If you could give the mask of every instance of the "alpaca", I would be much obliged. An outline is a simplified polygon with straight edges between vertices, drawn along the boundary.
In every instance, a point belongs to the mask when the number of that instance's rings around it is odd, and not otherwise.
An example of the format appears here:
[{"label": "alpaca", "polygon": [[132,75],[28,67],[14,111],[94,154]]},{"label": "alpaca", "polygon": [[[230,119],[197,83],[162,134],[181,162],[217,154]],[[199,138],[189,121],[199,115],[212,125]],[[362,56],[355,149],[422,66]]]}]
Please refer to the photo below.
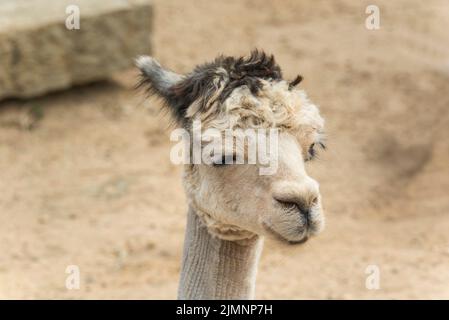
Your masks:
[{"label": "alpaca", "polygon": [[[210,128],[219,129],[275,128],[279,130],[278,145],[278,169],[273,175],[258,175],[259,164],[229,164],[223,163],[203,164],[188,164],[184,166],[183,182],[188,201],[187,223],[178,293],[178,299],[253,299],[255,295],[255,283],[258,263],[265,236],[289,244],[302,243],[323,229],[324,221],[318,183],[306,174],[305,162],[313,159],[319,147],[323,147],[323,121],[316,106],[308,100],[304,91],[295,87],[303,79],[299,76],[290,82],[283,80],[281,70],[273,57],[255,49],[247,56],[237,58],[233,57],[219,56],[212,62],[197,66],[191,73],[184,75],[177,74],[164,68],[152,57],[140,56],[135,62],[141,73],[140,86],[162,99],[176,123],[189,131],[193,121],[200,120],[204,131]],[[235,157],[235,153],[246,151],[233,149],[230,157]],[[203,142],[202,148],[207,147],[207,142]]]}]

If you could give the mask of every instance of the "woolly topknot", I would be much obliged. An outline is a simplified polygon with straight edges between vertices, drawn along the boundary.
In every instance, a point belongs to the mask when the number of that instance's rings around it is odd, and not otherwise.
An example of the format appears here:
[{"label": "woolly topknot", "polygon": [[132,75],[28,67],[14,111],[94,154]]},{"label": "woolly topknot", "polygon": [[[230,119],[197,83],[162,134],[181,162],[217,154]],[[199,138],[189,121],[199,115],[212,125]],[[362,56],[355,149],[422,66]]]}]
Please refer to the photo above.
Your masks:
[{"label": "woolly topknot", "polygon": [[[154,94],[162,98],[167,106],[172,112],[176,120],[185,125],[193,115],[199,112],[208,112],[208,108],[217,102],[221,103],[225,101],[236,88],[246,86],[253,95],[257,95],[264,85],[262,80],[273,81],[282,81],[282,72],[273,55],[268,55],[263,51],[255,49],[248,56],[236,57],[220,55],[212,61],[195,67],[193,71],[185,76],[181,76],[163,68],[154,58],[144,56],[137,59],[136,64],[141,72],[141,80],[138,85],[147,89],[150,94]],[[295,86],[303,79],[299,76],[289,86]]]}]

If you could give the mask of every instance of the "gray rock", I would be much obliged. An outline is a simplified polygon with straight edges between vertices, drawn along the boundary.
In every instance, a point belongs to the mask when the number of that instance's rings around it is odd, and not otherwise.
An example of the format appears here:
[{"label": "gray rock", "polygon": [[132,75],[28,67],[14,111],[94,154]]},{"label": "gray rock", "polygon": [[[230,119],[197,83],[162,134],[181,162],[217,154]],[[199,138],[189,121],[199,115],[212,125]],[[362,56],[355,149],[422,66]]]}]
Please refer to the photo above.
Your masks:
[{"label": "gray rock", "polygon": [[[1,0],[0,5],[0,99],[7,97],[17,97],[26,98],[40,95],[47,92],[66,88],[71,86],[103,79],[116,72],[132,66],[133,60],[137,55],[150,53],[150,37],[152,17],[151,3],[147,0],[32,0]],[[71,15],[65,11],[68,5],[77,5],[80,11],[80,28],[71,30],[66,27],[66,19]]]}]

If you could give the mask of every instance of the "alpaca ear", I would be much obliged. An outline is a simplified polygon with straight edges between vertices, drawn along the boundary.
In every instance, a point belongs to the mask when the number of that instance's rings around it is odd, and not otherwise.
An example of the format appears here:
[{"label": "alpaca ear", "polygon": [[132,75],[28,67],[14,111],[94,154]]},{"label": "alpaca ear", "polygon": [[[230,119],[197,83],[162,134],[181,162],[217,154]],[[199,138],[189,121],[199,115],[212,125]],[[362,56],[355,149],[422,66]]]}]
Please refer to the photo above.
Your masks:
[{"label": "alpaca ear", "polygon": [[136,59],[136,65],[141,73],[141,79],[137,87],[144,87],[150,94],[154,94],[162,98],[169,107],[172,107],[173,102],[173,92],[172,88],[185,77],[162,67],[158,61],[151,57],[147,56],[141,56]]},{"label": "alpaca ear", "polygon": [[293,80],[289,83],[289,87],[287,88],[290,90],[292,89],[300,83],[303,79],[304,78],[300,75],[297,75],[294,80]]}]

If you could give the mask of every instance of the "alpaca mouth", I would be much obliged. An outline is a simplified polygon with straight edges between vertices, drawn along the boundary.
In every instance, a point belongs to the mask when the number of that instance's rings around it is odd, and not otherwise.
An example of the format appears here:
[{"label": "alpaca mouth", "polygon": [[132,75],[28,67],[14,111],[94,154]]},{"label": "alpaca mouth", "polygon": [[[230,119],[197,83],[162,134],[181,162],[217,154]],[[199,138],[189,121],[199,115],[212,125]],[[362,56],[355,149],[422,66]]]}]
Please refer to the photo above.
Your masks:
[{"label": "alpaca mouth", "polygon": [[263,228],[267,231],[277,239],[283,242],[291,245],[302,244],[306,242],[309,238],[308,233],[306,228],[302,233],[303,236],[299,239],[292,240],[287,238],[276,231],[266,223],[262,222]]},{"label": "alpaca mouth", "polygon": [[290,245],[291,244],[293,245],[296,244],[300,244],[305,243],[309,238],[307,234],[306,236],[299,240],[292,241],[288,241]]}]

